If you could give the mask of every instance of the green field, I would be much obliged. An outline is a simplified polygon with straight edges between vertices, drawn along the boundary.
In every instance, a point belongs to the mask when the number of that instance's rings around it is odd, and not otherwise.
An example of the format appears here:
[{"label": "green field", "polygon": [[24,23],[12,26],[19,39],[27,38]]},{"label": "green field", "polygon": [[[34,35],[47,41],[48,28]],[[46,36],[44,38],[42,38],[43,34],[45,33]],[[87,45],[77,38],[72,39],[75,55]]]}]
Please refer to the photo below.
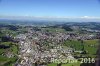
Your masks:
[{"label": "green field", "polygon": [[18,57],[8,58],[4,56],[0,55],[0,66],[12,66],[12,64],[14,64],[16,62],[17,58]]},{"label": "green field", "polygon": [[18,48],[15,43],[11,42],[1,42],[1,44],[8,46],[10,46],[10,48],[4,49],[0,49],[0,66],[12,66],[12,64],[16,62],[17,58],[16,56],[9,58],[5,56],[1,55],[4,54],[5,54],[9,52],[13,53],[14,55],[18,53]]},{"label": "green field", "polygon": [[[69,63],[63,64],[62,62],[61,66],[80,66],[80,62],[76,62],[78,63]],[[48,66],[57,66],[57,63],[50,63],[52,64],[48,64]]]},{"label": "green field", "polygon": [[[97,39],[93,40],[84,40],[82,44],[81,41],[75,40],[70,40],[72,41],[68,40],[64,42],[64,45],[75,49],[76,50],[81,50],[81,51],[85,50],[87,53],[88,54],[92,55],[96,54],[98,44],[98,40]],[[84,48],[84,49],[83,50],[83,48]]]},{"label": "green field", "polygon": [[66,32],[64,29],[60,28],[43,28],[43,30],[45,30],[49,32]]}]

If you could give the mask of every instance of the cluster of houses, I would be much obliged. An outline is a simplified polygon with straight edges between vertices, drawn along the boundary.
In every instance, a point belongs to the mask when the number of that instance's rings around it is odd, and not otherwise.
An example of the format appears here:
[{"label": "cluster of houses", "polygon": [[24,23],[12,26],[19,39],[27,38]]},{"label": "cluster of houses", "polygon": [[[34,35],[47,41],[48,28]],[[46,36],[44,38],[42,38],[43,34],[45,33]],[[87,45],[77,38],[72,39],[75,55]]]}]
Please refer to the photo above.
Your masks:
[{"label": "cluster of houses", "polygon": [[78,39],[85,40],[94,39],[96,38],[95,35],[79,35],[75,33],[67,33],[55,32],[57,33],[51,32],[46,32],[39,30],[40,31],[28,30],[28,33],[22,34],[20,34],[14,38],[17,40],[19,40],[19,51],[20,49],[19,53],[21,58],[23,58],[19,64],[19,66],[21,65],[22,66],[29,65],[27,66],[32,66],[33,63],[38,62],[43,63],[43,62],[47,63],[48,62],[52,62],[52,58],[55,59],[66,59],[70,58],[75,59],[72,55],[72,54],[74,51],[74,49],[72,48],[67,47],[63,46],[63,42],[69,40],[74,40],[72,39],[76,40],[80,40]]}]

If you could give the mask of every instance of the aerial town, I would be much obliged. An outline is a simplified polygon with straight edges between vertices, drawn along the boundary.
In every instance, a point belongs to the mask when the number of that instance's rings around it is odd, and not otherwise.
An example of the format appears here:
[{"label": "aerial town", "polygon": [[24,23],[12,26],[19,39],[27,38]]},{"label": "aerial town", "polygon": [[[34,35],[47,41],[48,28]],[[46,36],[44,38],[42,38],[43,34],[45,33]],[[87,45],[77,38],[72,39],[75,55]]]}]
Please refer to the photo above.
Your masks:
[{"label": "aerial town", "polygon": [[[68,23],[65,27],[65,24],[59,25],[52,25],[48,26],[44,25],[34,26],[24,25],[20,25],[6,24],[8,25],[2,24],[0,25],[1,29],[0,27],[0,51],[3,51],[1,52],[0,53],[0,65],[6,65],[8,64],[10,66],[64,66],[68,65],[70,66],[74,66],[75,63],[78,66],[80,66],[85,63],[91,63],[92,65],[95,63],[95,59],[97,55],[96,53],[98,45],[98,42],[99,36],[98,36],[100,31],[95,29],[91,29],[88,27],[87,29],[87,23],[83,28],[81,23],[77,23],[73,24],[72,22],[73,26],[69,24]],[[87,59],[89,60],[82,61],[83,58]],[[74,24],[81,24],[81,26],[78,25],[78,26]],[[91,22],[89,25],[93,25]],[[4,57],[3,59],[1,58]]]},{"label": "aerial town", "polygon": [[0,0],[0,66],[100,66],[100,0]]}]

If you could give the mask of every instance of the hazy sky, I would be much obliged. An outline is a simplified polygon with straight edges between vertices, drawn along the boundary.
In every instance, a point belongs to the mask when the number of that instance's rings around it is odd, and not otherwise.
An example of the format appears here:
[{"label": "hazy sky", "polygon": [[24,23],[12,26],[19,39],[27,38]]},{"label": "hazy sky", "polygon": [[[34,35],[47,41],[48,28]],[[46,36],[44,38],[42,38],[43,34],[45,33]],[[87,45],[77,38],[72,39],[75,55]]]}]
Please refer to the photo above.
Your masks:
[{"label": "hazy sky", "polygon": [[61,16],[75,17],[86,16],[90,16],[99,17],[100,15],[100,4],[99,0],[1,0],[0,3],[0,15],[13,16],[59,16],[63,17]]}]

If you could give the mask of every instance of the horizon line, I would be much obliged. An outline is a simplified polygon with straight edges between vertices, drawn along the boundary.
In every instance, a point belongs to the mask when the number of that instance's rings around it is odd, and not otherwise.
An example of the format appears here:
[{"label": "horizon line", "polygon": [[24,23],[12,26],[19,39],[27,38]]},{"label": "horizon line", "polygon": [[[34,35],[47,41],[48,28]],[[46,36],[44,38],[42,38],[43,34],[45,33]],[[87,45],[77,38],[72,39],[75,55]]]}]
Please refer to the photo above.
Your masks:
[{"label": "horizon line", "polygon": [[100,17],[96,16],[27,16],[29,15],[21,16],[12,16],[4,15],[0,15],[0,18],[78,18],[91,19],[100,19]]}]

